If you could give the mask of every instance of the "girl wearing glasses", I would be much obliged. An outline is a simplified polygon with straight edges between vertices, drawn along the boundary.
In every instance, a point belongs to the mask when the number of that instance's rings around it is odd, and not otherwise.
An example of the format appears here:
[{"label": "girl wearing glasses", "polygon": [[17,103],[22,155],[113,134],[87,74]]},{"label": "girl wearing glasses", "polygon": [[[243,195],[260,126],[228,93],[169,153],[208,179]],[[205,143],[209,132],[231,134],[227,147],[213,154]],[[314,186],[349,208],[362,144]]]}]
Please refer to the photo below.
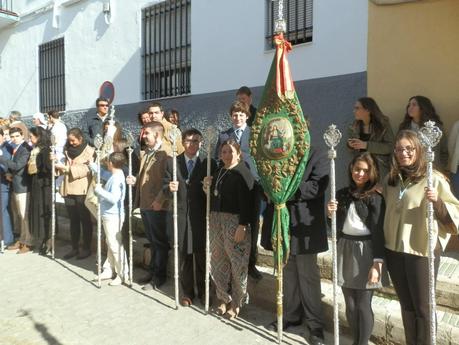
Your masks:
[{"label": "girl wearing glasses", "polygon": [[[329,219],[333,212],[337,212],[338,246],[338,283],[342,288],[346,306],[346,317],[352,333],[354,344],[367,345],[373,330],[374,316],[371,305],[374,289],[382,287],[381,281],[384,253],[384,244],[383,223],[385,207],[383,197],[376,188],[378,180],[378,172],[376,160],[370,153],[365,152],[356,156],[349,165],[349,186],[338,191],[336,200],[329,201],[327,208]],[[387,272],[383,278],[384,285],[387,285]]]},{"label": "girl wearing glasses", "polygon": [[386,203],[386,210],[384,220],[384,229],[387,267],[400,302],[402,317],[405,331],[406,345],[430,344],[430,332],[429,292],[428,285],[429,278],[428,255],[427,205],[429,200],[433,203],[434,211],[434,233],[436,238],[435,259],[435,279],[438,272],[440,253],[445,247],[452,233],[457,235],[459,222],[459,202],[451,192],[448,182],[442,174],[435,170],[433,174],[433,188],[427,188],[427,166],[424,149],[419,140],[416,132],[409,130],[401,130],[397,136],[389,174],[384,181],[384,188],[383,193]]}]

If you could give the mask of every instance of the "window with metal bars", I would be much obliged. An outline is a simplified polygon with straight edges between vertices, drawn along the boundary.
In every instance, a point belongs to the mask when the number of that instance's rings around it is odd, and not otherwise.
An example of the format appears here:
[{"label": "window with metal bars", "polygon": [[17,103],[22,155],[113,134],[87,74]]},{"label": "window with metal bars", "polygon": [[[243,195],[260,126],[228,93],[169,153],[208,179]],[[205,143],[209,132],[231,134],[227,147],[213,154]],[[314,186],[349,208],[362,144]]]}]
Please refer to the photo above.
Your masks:
[{"label": "window with metal bars", "polygon": [[[313,33],[313,0],[284,0],[283,13],[283,17],[286,22],[286,32],[283,36],[293,45],[304,43],[312,41]],[[278,17],[278,0],[266,0],[266,21],[267,25],[266,30],[266,49],[270,49],[274,48],[273,39],[275,25],[275,21]]]},{"label": "window with metal bars", "polygon": [[65,110],[66,101],[65,98],[65,61],[64,38],[60,38],[46,43],[39,46],[39,76],[40,110],[42,112],[46,112],[52,110],[56,110],[60,111]]},{"label": "window with metal bars", "polygon": [[191,0],[167,0],[142,10],[143,44],[143,74],[144,78],[143,87],[143,96],[144,100],[189,94],[191,89],[190,79],[191,71]]}]

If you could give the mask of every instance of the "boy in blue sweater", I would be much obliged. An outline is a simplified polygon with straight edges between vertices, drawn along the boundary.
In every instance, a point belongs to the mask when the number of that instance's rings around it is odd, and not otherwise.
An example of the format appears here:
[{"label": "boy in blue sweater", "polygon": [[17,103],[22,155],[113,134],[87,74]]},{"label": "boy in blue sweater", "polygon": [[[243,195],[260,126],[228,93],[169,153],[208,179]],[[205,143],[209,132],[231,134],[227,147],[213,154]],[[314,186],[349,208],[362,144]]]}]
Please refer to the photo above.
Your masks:
[{"label": "boy in blue sweater", "polygon": [[100,278],[104,280],[112,279],[116,272],[116,277],[108,285],[115,286],[119,285],[129,280],[129,268],[125,251],[122,240],[122,228],[125,217],[124,210],[124,202],[126,187],[124,174],[122,168],[125,163],[125,158],[123,153],[119,152],[110,153],[108,160],[108,171],[112,174],[103,188],[101,184],[96,185],[94,192],[99,197],[101,210],[102,224],[105,232],[107,247],[107,258],[103,265],[103,271]]}]

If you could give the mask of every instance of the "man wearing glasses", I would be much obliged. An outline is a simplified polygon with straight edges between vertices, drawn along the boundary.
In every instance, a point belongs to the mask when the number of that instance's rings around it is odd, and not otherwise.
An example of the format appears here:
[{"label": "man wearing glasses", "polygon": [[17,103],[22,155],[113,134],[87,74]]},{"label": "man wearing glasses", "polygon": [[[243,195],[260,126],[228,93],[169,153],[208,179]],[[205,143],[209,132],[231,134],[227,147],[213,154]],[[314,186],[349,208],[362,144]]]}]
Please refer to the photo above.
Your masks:
[{"label": "man wearing glasses", "polygon": [[94,146],[94,139],[98,133],[103,137],[103,123],[108,117],[109,102],[107,98],[100,97],[96,99],[96,114],[88,114],[86,119],[86,123],[82,128],[84,136],[89,145]]},{"label": "man wearing glasses", "polygon": [[[206,196],[203,190],[202,181],[206,175],[206,161],[203,161],[199,154],[202,143],[202,134],[199,130],[193,128],[183,131],[182,142],[185,151],[177,157],[177,180],[173,182],[173,163],[172,158],[168,158],[165,175],[163,181],[163,190],[165,197],[169,200],[173,200],[173,192],[177,192],[178,214],[178,237],[180,264],[180,278],[182,295],[180,305],[187,307],[193,304],[195,297],[199,298],[204,305],[205,293],[205,272],[206,218]],[[173,223],[172,213],[169,211],[168,218],[169,226]],[[196,283],[197,289],[197,297],[195,294],[194,287]],[[212,171],[217,167],[213,162]],[[175,240],[172,234],[170,241]]]}]

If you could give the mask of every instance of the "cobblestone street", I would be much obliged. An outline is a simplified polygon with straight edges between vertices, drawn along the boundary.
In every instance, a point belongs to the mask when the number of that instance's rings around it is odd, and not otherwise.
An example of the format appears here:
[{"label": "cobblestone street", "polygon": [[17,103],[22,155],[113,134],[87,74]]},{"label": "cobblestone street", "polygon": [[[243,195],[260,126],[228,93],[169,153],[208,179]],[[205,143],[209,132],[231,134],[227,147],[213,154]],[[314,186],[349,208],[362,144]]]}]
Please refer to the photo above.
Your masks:
[{"label": "cobblestone street", "polygon": [[[70,248],[64,244],[60,244],[54,261],[49,257],[43,257],[36,254],[16,255],[14,251],[8,251],[0,256],[0,266],[2,271],[0,321],[0,345],[35,345],[42,344],[55,345],[149,344],[276,344],[276,335],[263,327],[273,320],[273,314],[251,305],[244,308],[240,318],[232,322],[217,317],[213,314],[205,315],[201,305],[191,308],[174,310],[173,285],[171,280],[163,291],[144,292],[138,284],[134,284],[132,289],[126,286],[110,287],[106,281],[99,290],[94,283],[95,255],[83,261],[77,260],[64,261],[59,258]],[[294,333],[284,333],[285,344],[305,344],[304,336],[305,326],[295,327]],[[146,272],[137,268],[136,275],[142,276]],[[331,334],[327,334],[327,339],[332,342]]]}]

